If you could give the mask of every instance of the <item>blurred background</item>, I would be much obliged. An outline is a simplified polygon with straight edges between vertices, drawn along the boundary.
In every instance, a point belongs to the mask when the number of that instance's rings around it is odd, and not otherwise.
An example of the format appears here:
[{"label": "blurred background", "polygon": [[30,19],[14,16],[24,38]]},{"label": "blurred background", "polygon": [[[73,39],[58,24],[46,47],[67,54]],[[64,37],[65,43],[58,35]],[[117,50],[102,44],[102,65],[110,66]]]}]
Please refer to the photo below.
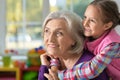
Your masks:
[{"label": "blurred background", "polygon": [[[10,70],[9,68],[13,67],[17,73],[11,73],[13,74],[17,74],[15,75],[19,78],[15,78],[15,80],[37,80],[38,79],[26,79],[28,78],[21,79],[20,76],[19,72],[16,68],[20,69],[24,71],[26,70],[27,71],[28,69],[28,72],[33,70],[35,73],[34,69],[38,71],[38,67],[27,69],[26,68],[27,66],[27,68],[31,66],[40,66],[40,64],[39,55],[43,53],[44,52],[44,48],[42,39],[41,35],[42,29],[42,23],[45,18],[50,12],[60,10],[69,10],[74,12],[83,17],[83,14],[87,6],[92,0],[0,0],[0,74],[1,72],[2,70],[2,74],[6,71],[10,72],[8,71]],[[5,69],[3,72],[2,69],[2,68],[6,67],[5,64],[6,66],[5,62],[8,63],[7,66],[7,70]],[[114,0],[118,3],[116,4],[120,4],[120,0]],[[21,69],[21,65],[23,64],[22,69]],[[6,73],[3,75],[7,75],[7,73]],[[118,5],[119,7],[120,10],[120,5]],[[32,74],[30,73],[29,73],[30,75]],[[26,74],[23,75],[26,76]],[[10,60],[10,65],[9,63]],[[22,76],[22,71],[21,74]],[[8,75],[10,74],[9,72]],[[32,57],[31,55],[32,53]],[[34,53],[34,57],[33,55]],[[24,67],[25,69],[23,69]],[[0,77],[1,79],[1,75]],[[10,80],[10,78],[8,79]],[[120,30],[119,31],[120,33]]]},{"label": "blurred background", "polygon": [[[33,0],[0,0],[0,33],[1,31],[0,38],[0,54],[4,53],[4,50],[7,49],[23,50],[28,49],[26,50],[33,48],[38,47],[44,44],[42,42],[41,34],[42,26],[41,28],[42,22],[48,13],[53,11],[60,10],[68,10],[76,12],[76,13],[82,17],[85,9],[86,7],[92,0]],[[120,0],[116,0],[118,4],[120,3]],[[21,51],[20,55],[22,53]]]},{"label": "blurred background", "polygon": [[2,35],[4,34],[4,38],[1,39],[4,39],[5,44],[1,43],[2,44],[4,44],[0,47],[4,47],[3,52],[4,50],[5,49],[28,49],[40,46],[40,45],[44,45],[42,44],[41,33],[41,28],[42,22],[48,13],[53,11],[60,10],[69,10],[73,11],[77,13],[81,16],[83,16],[83,13],[87,5],[91,0],[57,0],[23,0],[0,0],[1,2],[0,6],[1,4],[2,12],[1,17],[3,17],[1,24],[2,22],[4,29],[5,30],[1,29]]}]

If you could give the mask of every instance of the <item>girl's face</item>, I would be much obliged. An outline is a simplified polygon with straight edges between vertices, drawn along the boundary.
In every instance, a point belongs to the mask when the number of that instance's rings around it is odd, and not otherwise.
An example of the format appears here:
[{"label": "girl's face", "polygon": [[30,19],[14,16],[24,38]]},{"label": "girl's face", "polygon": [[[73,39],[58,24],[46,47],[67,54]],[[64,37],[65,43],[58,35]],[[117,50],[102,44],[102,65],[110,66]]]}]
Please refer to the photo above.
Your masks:
[{"label": "girl's face", "polygon": [[44,42],[46,49],[47,53],[54,56],[59,56],[57,55],[65,56],[66,54],[69,55],[67,53],[71,47],[71,46],[73,43],[74,42],[72,38],[71,38],[67,28],[67,24],[65,20],[63,19],[52,19],[54,20],[50,20],[46,25],[44,31]]},{"label": "girl's face", "polygon": [[99,38],[106,30],[107,24],[104,24],[102,21],[102,17],[100,13],[100,12],[96,6],[90,5],[89,5],[86,10],[84,14],[83,24],[84,28],[84,35],[87,37],[93,37],[95,39]]}]

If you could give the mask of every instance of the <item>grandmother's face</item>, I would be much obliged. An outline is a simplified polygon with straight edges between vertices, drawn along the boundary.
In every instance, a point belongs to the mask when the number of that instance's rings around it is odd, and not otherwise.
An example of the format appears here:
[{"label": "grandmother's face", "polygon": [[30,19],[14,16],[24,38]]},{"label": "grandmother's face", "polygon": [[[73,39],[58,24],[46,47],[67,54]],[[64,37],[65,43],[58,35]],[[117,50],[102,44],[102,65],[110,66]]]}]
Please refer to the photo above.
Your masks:
[{"label": "grandmother's face", "polygon": [[65,20],[63,19],[52,19],[54,20],[50,20],[46,25],[44,29],[44,42],[46,49],[47,53],[48,53],[55,56],[63,56],[67,54],[67,53],[70,49],[72,44],[74,44],[74,42],[72,38],[71,38],[67,28],[67,24]]}]

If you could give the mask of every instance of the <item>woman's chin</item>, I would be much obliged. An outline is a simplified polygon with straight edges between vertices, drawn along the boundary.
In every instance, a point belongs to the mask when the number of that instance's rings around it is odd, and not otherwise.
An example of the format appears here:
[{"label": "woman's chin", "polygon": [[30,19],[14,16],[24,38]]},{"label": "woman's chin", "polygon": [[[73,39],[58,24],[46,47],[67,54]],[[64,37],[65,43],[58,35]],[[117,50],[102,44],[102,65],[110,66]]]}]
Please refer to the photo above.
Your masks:
[{"label": "woman's chin", "polygon": [[47,50],[49,51],[46,52],[50,55],[55,55],[56,52],[52,51]]}]

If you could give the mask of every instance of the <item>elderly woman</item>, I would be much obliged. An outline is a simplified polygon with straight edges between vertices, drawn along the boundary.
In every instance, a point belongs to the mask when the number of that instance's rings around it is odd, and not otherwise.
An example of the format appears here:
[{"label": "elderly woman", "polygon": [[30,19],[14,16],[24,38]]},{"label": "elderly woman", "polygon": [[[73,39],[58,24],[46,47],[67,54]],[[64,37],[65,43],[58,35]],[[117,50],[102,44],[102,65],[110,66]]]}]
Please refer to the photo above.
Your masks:
[{"label": "elderly woman", "polygon": [[[73,78],[69,79],[67,79],[67,74],[66,74],[62,77],[58,77],[61,76],[59,73],[64,71],[65,73],[66,69],[70,69],[74,70],[74,66],[75,66],[80,63],[84,61],[88,61],[92,59],[93,55],[88,51],[84,49],[84,39],[85,39],[83,35],[82,21],[80,17],[76,14],[72,12],[66,11],[58,11],[56,12],[50,13],[46,18],[43,25],[43,33],[44,43],[46,51],[46,53],[41,55],[41,65],[40,67],[38,80],[84,80],[78,76],[77,75],[78,72],[77,71],[75,75],[73,75]],[[94,80],[108,80],[107,74],[104,70],[100,75],[93,79]],[[51,65],[59,67],[57,72],[54,71],[52,67],[50,67]],[[63,63],[59,63],[59,61],[52,58],[59,58],[60,62],[62,62]]]}]

